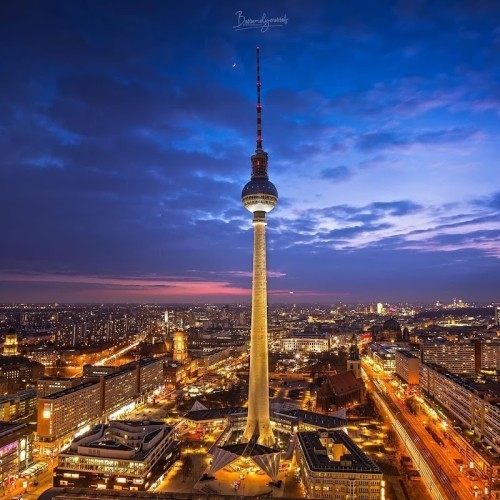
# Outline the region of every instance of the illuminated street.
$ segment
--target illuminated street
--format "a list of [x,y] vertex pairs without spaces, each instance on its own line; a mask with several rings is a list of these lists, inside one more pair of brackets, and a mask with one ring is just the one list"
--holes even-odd
[[[394,389],[386,377],[374,371],[370,364],[365,362],[363,366],[366,375],[365,380],[369,389],[376,392],[382,399],[394,418],[400,421],[408,434],[412,442],[421,453],[443,492],[445,498],[468,499],[474,498],[473,486],[464,475],[459,473],[457,466],[453,459],[461,457],[449,446],[445,448],[438,445],[430,436],[421,420],[412,414],[395,394]],[[415,465],[421,470],[419,464]]]
[[116,359],[122,356],[129,351],[135,348],[140,342],[141,341],[136,341],[125,347],[121,349],[109,356],[103,358],[99,361],[93,364],[96,366],[100,366],[105,365],[111,361]]

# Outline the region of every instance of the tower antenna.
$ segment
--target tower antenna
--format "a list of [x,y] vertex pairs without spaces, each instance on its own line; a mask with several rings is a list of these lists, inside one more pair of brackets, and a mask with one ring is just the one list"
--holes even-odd
[[256,84],[257,94],[257,104],[256,108],[257,112],[257,138],[256,143],[257,151],[262,151],[262,116],[261,95],[260,90],[261,86],[260,75],[260,47],[256,47],[257,67],[257,80]]

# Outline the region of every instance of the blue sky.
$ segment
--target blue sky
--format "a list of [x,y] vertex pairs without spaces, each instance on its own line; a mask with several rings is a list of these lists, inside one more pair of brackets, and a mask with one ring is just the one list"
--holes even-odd
[[[471,301],[500,300],[500,184],[498,180],[500,92],[500,4],[494,1],[308,2],[212,2],[187,0],[176,5],[162,1],[4,2],[0,23],[0,302],[138,301],[143,302],[248,302],[251,285],[252,217],[241,207],[240,192],[250,174],[250,156],[255,150],[255,46],[261,46],[264,149],[269,153],[269,173],[281,196],[277,207],[268,217],[269,296],[271,302],[446,301],[455,297]],[[286,18],[286,25],[236,31],[239,10],[246,19]]]

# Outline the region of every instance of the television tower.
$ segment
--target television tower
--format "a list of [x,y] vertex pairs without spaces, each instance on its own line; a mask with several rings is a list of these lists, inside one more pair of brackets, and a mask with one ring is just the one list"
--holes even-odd
[[257,46],[257,133],[255,154],[251,156],[251,162],[252,168],[251,179],[242,190],[242,201],[245,208],[253,214],[254,238],[253,263],[252,302],[250,348],[248,411],[247,423],[243,436],[243,441],[249,441],[254,437],[258,437],[258,443],[271,447],[275,441],[270,422],[269,405],[268,356],[267,303],[266,232],[266,213],[271,211],[275,206],[278,200],[278,193],[276,188],[269,180],[267,172],[268,154],[262,148],[262,111],[260,91],[261,86],[260,77],[260,50]]

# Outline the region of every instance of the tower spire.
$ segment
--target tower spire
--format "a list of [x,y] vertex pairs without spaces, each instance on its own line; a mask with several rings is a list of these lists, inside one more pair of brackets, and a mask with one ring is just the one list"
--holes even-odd
[[268,164],[268,154],[263,150],[262,141],[262,116],[261,93],[260,68],[260,47],[256,47],[257,67],[257,79],[256,83],[257,97],[256,111],[257,127],[256,150],[254,155],[251,157],[252,169],[251,179],[259,179],[268,180],[267,168]]
[[256,151],[262,151],[262,116],[261,95],[260,88],[261,90],[260,71],[260,47],[256,47],[257,67],[257,80],[256,84],[257,96],[257,103],[256,107],[257,113],[257,132],[256,147]]

